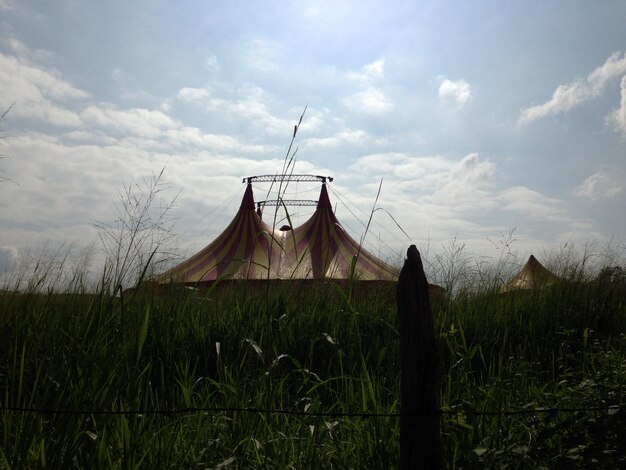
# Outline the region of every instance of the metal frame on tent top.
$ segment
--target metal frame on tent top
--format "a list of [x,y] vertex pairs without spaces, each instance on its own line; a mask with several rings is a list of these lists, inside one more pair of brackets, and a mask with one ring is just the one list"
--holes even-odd
[[258,201],[256,204],[256,212],[258,216],[262,218],[264,206],[317,206],[319,201],[313,200],[293,200],[275,199],[271,200]]
[[266,206],[318,206],[318,200],[291,200],[279,199],[275,199],[271,200],[260,201],[256,203],[258,208]]
[[310,175],[298,174],[300,175],[286,174],[277,174],[273,175],[261,175],[245,177],[242,181],[243,183],[262,182],[285,182],[283,181],[292,182],[320,182],[324,183],[333,181],[333,177],[328,176]]

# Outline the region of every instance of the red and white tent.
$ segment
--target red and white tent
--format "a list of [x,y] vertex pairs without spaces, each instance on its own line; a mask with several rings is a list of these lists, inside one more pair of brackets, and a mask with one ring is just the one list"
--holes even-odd
[[275,229],[262,221],[255,209],[252,185],[248,182],[239,210],[230,224],[213,242],[187,260],[153,279],[159,283],[194,284],[223,279],[348,279],[353,269],[354,280],[397,280],[399,271],[362,248],[343,228],[333,213],[325,182],[322,186],[316,210],[308,220],[298,227],[291,229],[287,227],[283,230]]

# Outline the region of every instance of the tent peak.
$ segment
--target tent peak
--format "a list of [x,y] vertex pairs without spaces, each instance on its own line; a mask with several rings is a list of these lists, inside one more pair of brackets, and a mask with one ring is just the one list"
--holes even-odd
[[323,183],[321,187],[320,195],[318,201],[317,209],[325,208],[332,209],[332,205],[331,205],[326,185],[326,183]]
[[546,269],[532,254],[524,266],[509,282],[502,286],[500,292],[506,292],[514,290],[523,289],[541,288],[555,283],[560,281],[562,279]]
[[254,197],[253,195],[252,184],[248,183],[242,200],[240,208],[251,209],[255,209]]

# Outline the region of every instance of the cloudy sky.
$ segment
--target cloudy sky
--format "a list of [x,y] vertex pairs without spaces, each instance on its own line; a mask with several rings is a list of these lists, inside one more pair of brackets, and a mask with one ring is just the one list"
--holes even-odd
[[[429,2],[335,1],[209,2],[36,0],[0,0],[0,112],[12,107],[2,125],[0,176],[11,180],[0,183],[0,264],[5,264],[27,247],[68,245],[83,246],[97,241],[96,223],[115,220],[115,201],[125,185],[164,170],[168,198],[178,194],[175,210],[178,250],[187,255],[206,244],[225,227],[237,209],[243,190],[242,176],[279,172],[297,120],[308,105],[297,139],[296,172],[333,175],[331,198],[349,231],[359,239],[382,178],[382,189],[378,204],[394,217],[415,244],[435,250],[455,239],[473,252],[497,256],[497,240],[514,229],[516,247],[527,254],[571,243],[625,243],[626,223],[626,1]],[[384,210],[376,212],[368,239],[371,247],[387,259],[406,249],[409,241]],[[291,198],[315,199],[317,187],[300,183],[289,188]],[[301,220],[311,212],[293,209]],[[254,188],[259,200],[264,188]]]

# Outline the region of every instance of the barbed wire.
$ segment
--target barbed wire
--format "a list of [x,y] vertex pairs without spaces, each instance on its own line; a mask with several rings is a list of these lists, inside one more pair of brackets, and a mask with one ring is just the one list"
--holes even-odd
[[463,407],[459,409],[417,410],[393,413],[385,412],[325,412],[290,410],[254,407],[189,407],[177,409],[166,409],[162,410],[154,409],[110,410],[84,410],[48,408],[0,406],[0,412],[29,413],[48,415],[109,415],[113,416],[126,415],[175,415],[200,413],[213,414],[232,412],[236,412],[316,417],[341,418],[397,418],[402,416],[420,414],[430,414],[434,412],[441,415],[455,415],[464,414],[468,416],[508,416],[553,413],[566,413],[583,412],[619,410],[626,409],[626,404],[607,405],[584,407],[545,407],[498,411],[477,411],[467,407]]

